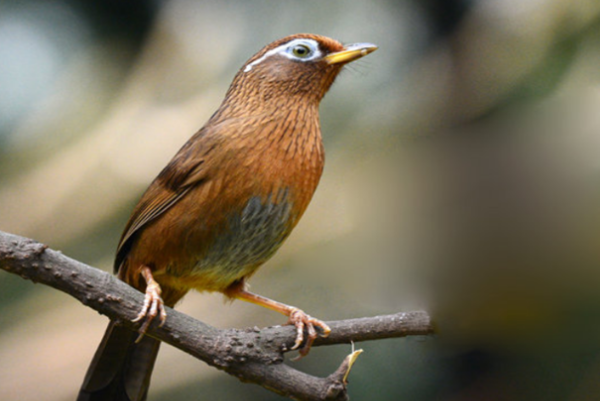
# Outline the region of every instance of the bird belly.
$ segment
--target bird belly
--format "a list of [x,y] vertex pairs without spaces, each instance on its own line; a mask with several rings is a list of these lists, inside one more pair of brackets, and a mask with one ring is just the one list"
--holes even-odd
[[231,213],[228,217],[223,227],[200,256],[192,262],[192,269],[167,268],[166,275],[182,283],[188,288],[194,288],[201,291],[223,291],[233,283],[250,275],[276,252],[291,231],[292,211],[292,204],[287,198],[287,191],[282,191],[281,196],[263,198],[259,196],[252,196],[247,202],[241,212]]

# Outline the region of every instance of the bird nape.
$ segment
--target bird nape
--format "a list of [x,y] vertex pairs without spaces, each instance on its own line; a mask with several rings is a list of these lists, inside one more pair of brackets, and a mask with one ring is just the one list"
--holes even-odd
[[311,317],[299,309],[249,292],[246,288],[246,280],[277,251],[304,213],[317,186],[323,169],[324,157],[318,111],[319,103],[344,65],[376,50],[377,46],[366,43],[347,45],[326,37],[309,34],[297,34],[272,42],[249,59],[236,75],[220,107],[209,120],[179,151],[146,190],[127,223],[117,250],[115,269],[119,278],[146,294],[137,320],[142,322],[138,334],[114,322],[110,323],[89,368],[77,400],[144,400],[147,396],[150,379],[160,342],[143,334],[156,317],[162,324],[167,317],[164,306],[172,307],[190,290],[220,292],[231,298],[255,303],[286,315],[297,332],[294,348],[304,357],[318,335],[327,336],[331,330],[325,323]]

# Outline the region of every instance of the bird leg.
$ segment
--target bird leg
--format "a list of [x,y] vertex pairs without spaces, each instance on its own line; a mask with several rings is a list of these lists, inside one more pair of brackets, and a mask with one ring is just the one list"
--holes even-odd
[[304,340],[304,330],[306,327],[307,335],[306,341],[303,347],[299,349],[300,357],[307,356],[314,341],[319,336],[315,328],[318,327],[322,332],[322,337],[327,337],[331,331],[328,325],[320,320],[313,318],[300,309],[295,307],[284,304],[256,294],[250,292],[245,289],[243,283],[239,285],[232,286],[226,294],[231,297],[256,304],[278,312],[288,317],[288,324],[296,326],[296,339],[292,350],[298,349],[302,344]]
[[144,265],[141,270],[141,274],[146,282],[146,287],[143,308],[133,322],[144,320],[144,322],[138,331],[139,331],[140,335],[135,342],[139,342],[143,337],[152,321],[158,316],[160,320],[159,328],[165,323],[167,315],[165,310],[164,303],[161,297],[161,290],[160,286],[153,276],[150,268]]

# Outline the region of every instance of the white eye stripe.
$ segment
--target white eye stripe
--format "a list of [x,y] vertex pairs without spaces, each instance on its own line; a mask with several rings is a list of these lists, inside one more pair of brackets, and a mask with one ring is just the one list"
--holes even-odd
[[[263,56],[255,60],[244,68],[244,72],[249,72],[253,66],[257,65],[269,57],[276,54],[282,55],[290,59],[301,61],[309,61],[321,57],[322,54],[319,48],[318,42],[312,39],[295,39],[293,40],[266,52]],[[313,52],[309,57],[304,58],[300,58],[287,51],[297,45],[304,45],[309,47]]]

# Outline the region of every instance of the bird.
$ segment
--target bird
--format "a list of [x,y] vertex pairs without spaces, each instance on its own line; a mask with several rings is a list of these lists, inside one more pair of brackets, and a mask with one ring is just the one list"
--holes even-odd
[[324,167],[324,156],[319,117],[319,104],[344,65],[377,50],[377,46],[369,43],[344,44],[328,37],[312,34],[294,34],[270,43],[249,59],[236,74],[220,106],[201,129],[188,140],[145,191],[126,224],[116,252],[114,267],[117,277],[146,295],[136,320],[141,324],[137,333],[111,320],[89,367],[78,395],[78,401],[141,401],[147,398],[151,375],[161,341],[144,335],[152,323],[163,324],[167,318],[165,306],[172,307],[190,290],[224,293],[227,298],[244,300],[282,313],[296,329],[294,348],[304,357],[318,335],[327,336],[331,330],[325,323],[308,315],[302,310],[250,292],[246,283],[256,270],[278,250],[304,213],[315,191]]

